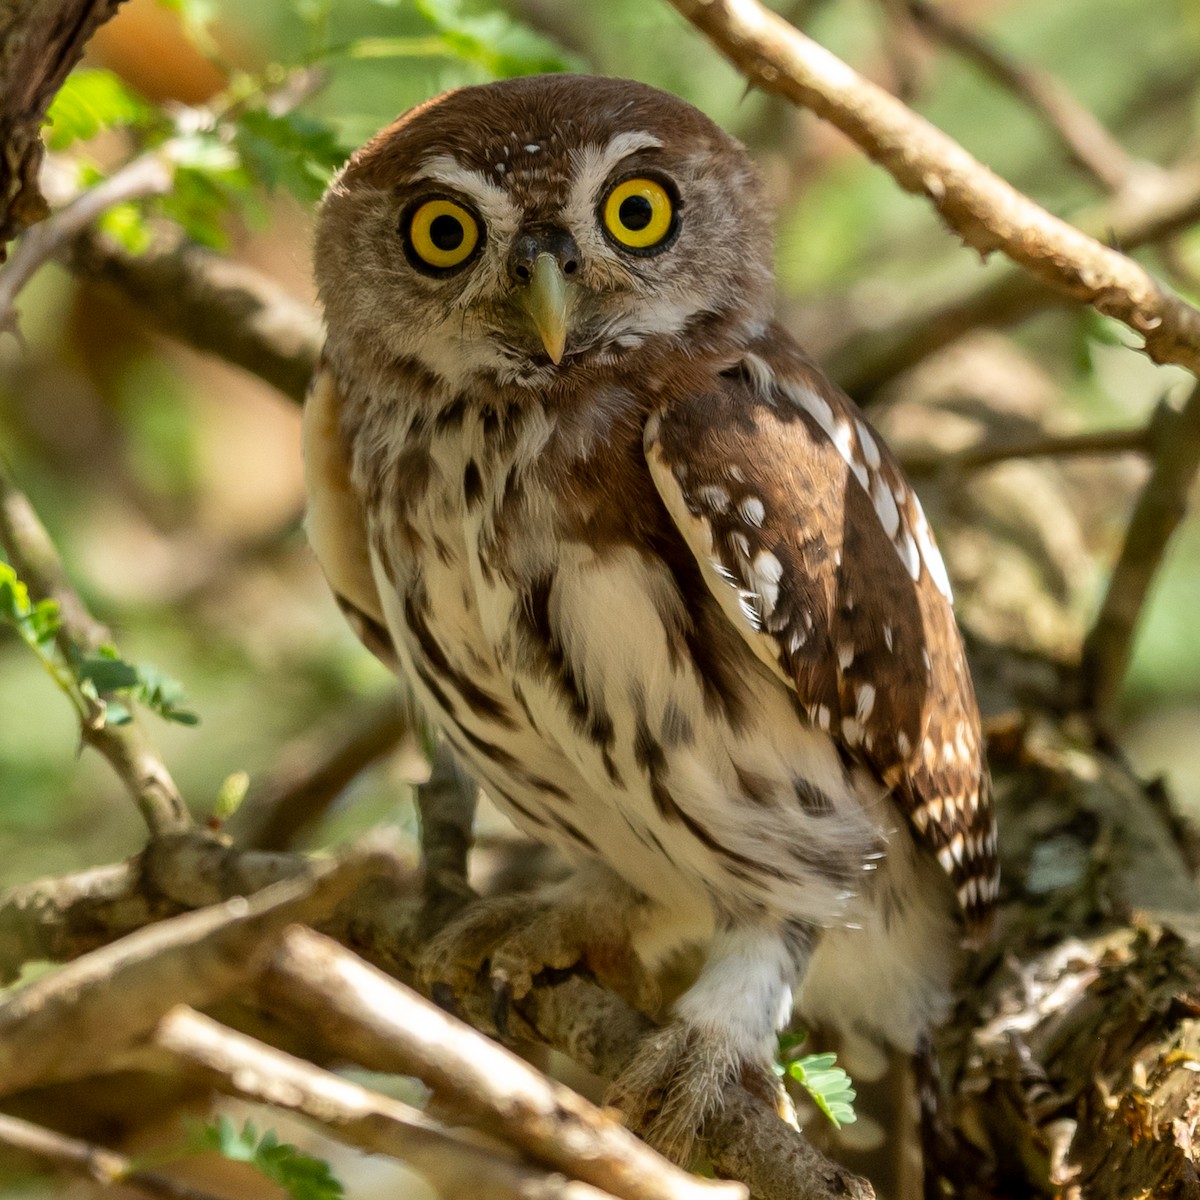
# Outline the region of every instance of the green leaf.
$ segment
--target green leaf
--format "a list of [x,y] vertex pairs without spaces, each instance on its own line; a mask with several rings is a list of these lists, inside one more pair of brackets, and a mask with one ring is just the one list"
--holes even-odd
[[580,64],[562,52],[552,41],[504,13],[496,11],[473,15],[463,12],[460,0],[416,0],[416,9],[442,34],[451,55],[476,65],[495,78],[579,69]]
[[273,1131],[268,1130],[260,1137],[254,1125],[248,1122],[239,1130],[228,1117],[223,1116],[193,1132],[191,1140],[194,1149],[215,1151],[230,1160],[252,1164],[264,1175],[284,1189],[293,1200],[339,1200],[343,1195],[343,1187],[326,1162],[303,1153],[294,1146],[280,1142]]
[[102,69],[82,69],[71,73],[55,97],[48,112],[50,127],[45,136],[46,143],[51,150],[63,150],[78,140],[88,140],[103,130],[120,127],[147,126],[158,121],[155,109],[129,89],[120,78],[110,71]]
[[314,203],[320,199],[334,172],[347,158],[350,149],[341,144],[332,127],[317,119],[293,112],[277,116],[260,109],[252,109],[242,114],[237,124],[235,143],[247,168],[269,192],[282,186],[306,203]]
[[240,807],[248,791],[250,780],[249,774],[244,771],[237,771],[228,775],[222,782],[218,790],[213,815],[216,819],[223,822],[231,818]]
[[815,1104],[836,1127],[854,1123],[857,1118],[853,1106],[856,1095],[851,1079],[843,1069],[836,1066],[836,1055],[832,1053],[812,1054],[786,1063],[784,1069],[809,1095]]

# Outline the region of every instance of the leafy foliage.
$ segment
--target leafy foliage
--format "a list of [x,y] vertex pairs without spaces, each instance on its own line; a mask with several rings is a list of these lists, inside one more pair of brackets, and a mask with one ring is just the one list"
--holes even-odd
[[800,1057],[792,1057],[806,1039],[806,1033],[781,1035],[779,1055],[782,1062],[775,1068],[779,1075],[787,1075],[802,1087],[820,1110],[837,1128],[854,1123],[857,1119],[853,1104],[857,1094],[847,1073],[836,1065],[836,1053],[811,1054]]
[[280,1142],[273,1131],[268,1130],[260,1135],[252,1123],[246,1122],[240,1129],[227,1117],[223,1116],[214,1122],[193,1128],[189,1147],[195,1151],[215,1151],[229,1160],[251,1164],[270,1180],[285,1190],[293,1200],[339,1200],[343,1195],[343,1187],[326,1162],[304,1153],[292,1145]]
[[182,685],[165,673],[148,664],[133,664],[122,659],[114,646],[102,646],[95,655],[84,655],[69,643],[58,644],[61,621],[59,606],[52,600],[33,601],[26,586],[10,565],[0,560],[0,623],[12,628],[38,658],[44,668],[82,714],[97,706],[108,724],[121,725],[132,719],[125,701],[140,703],[166,720],[185,725],[198,724],[198,717],[184,706],[187,700]]
[[129,127],[147,127],[160,122],[155,109],[130,89],[117,75],[105,69],[89,68],[73,72],[56,95],[48,113],[49,126],[44,137],[49,148],[56,151],[64,150],[77,141],[89,140],[105,129]]

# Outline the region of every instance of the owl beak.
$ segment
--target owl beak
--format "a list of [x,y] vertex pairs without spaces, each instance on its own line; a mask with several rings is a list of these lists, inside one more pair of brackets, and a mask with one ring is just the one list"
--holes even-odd
[[549,357],[555,365],[559,364],[564,354],[570,313],[574,299],[571,287],[554,255],[548,252],[537,255],[529,281],[519,294],[520,303],[530,317]]

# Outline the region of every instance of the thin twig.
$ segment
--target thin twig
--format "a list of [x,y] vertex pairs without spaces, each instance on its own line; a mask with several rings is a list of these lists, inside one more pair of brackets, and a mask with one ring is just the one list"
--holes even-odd
[[609,1200],[608,1193],[513,1160],[501,1148],[487,1146],[465,1134],[449,1130],[415,1108],[319,1068],[222,1025],[182,1005],[167,1014],[152,1035],[153,1044],[179,1058],[224,1092],[286,1109],[318,1123],[326,1133],[370,1152],[394,1155],[423,1174],[444,1198],[470,1197],[474,1200]]
[[1103,124],[1073,96],[1059,80],[1049,73],[1022,62],[991,42],[940,4],[933,4],[926,0],[906,0],[909,10],[920,28],[961,55],[1006,89],[1043,120],[1073,160],[1086,170],[1104,189],[1115,192],[1124,186],[1136,168],[1134,162]]
[[141,197],[165,194],[173,184],[174,172],[169,143],[165,145],[132,160],[107,179],[85,190],[59,211],[30,228],[21,238],[6,267],[0,271],[0,332],[15,327],[14,304],[20,291],[41,266],[54,257],[75,237],[113,206]]
[[1177,413],[1161,406],[1154,422],[1155,452],[1151,473],[1135,505],[1120,556],[1114,568],[1098,616],[1085,641],[1083,653],[1084,683],[1093,708],[1103,716],[1111,716],[1129,662],[1135,631],[1152,580],[1160,564],[1170,538],[1186,514],[1188,497],[1200,471],[1200,385],[1195,387]]
[[[279,981],[271,993],[278,998],[293,995],[307,1019],[323,1012],[321,1028],[336,1046],[356,1056],[367,1046],[388,1053],[387,1068],[416,1076],[487,1132],[501,1136],[534,1158],[626,1200],[733,1200],[746,1194],[742,1186],[701,1181],[673,1166],[604,1112],[564,1086],[546,1078],[522,1060],[359,959],[337,943],[311,931],[295,927],[288,932],[270,968]],[[380,1068],[375,1052],[359,1061]]]
[[[26,497],[14,484],[0,460],[0,540],[11,564],[36,600],[55,600],[61,617],[60,641],[88,655],[113,641],[111,633],[91,615],[70,583],[54,543]],[[99,751],[112,766],[137,805],[152,835],[161,836],[186,830],[191,824],[190,814],[162,758],[135,720],[120,726],[106,720],[102,707],[96,704],[95,710],[81,716],[81,734],[84,742]]]
[[830,121],[889,172],[904,189],[927,197],[950,227],[984,256],[999,249],[1044,283],[1123,322],[1143,339],[1143,350],[1153,361],[1177,363],[1200,375],[1200,311],[1162,287],[1137,262],[1101,244],[1045,210],[983,166],[954,141],[876,85],[753,0],[670,0],[671,4],[702,31],[753,82],[770,91],[780,92]]
[[276,764],[264,781],[253,789],[231,824],[241,846],[262,850],[284,850],[294,845],[301,834],[315,824],[350,783],[370,765],[394,751],[411,731],[411,724],[395,694],[338,717],[329,723],[306,731],[276,755]]
[[8,994],[0,1004],[0,1094],[9,1094],[30,1086],[64,1078],[78,1078],[100,1067],[132,1040],[146,1035],[168,1009],[178,1002],[209,1005],[258,974],[277,937],[290,922],[327,916],[340,902],[386,865],[379,855],[359,855],[341,861],[311,862],[304,875],[271,886],[249,898],[240,897],[149,926]]
[[163,1175],[137,1168],[132,1160],[109,1149],[71,1137],[7,1114],[0,1114],[0,1143],[13,1150],[33,1156],[51,1165],[66,1168],[77,1174],[81,1174],[102,1185],[136,1189],[159,1200],[217,1200],[213,1195]]
[[941,454],[907,454],[902,456],[902,465],[910,476],[918,477],[959,470],[975,470],[1015,459],[1044,457],[1063,458],[1149,452],[1154,445],[1154,435],[1150,426],[1133,429],[1104,430],[1070,435],[1040,434],[1023,439],[981,443],[957,452]]

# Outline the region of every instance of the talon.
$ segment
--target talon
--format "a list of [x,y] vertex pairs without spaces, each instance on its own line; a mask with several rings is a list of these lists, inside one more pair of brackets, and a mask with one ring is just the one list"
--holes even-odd
[[436,1005],[452,1015],[458,1016],[457,1003],[452,987],[444,982],[434,982],[430,989],[430,997]]
[[494,977],[491,984],[492,990],[491,1016],[498,1034],[503,1039],[507,1039],[509,1035],[509,1020],[513,998],[513,990],[507,979]]

